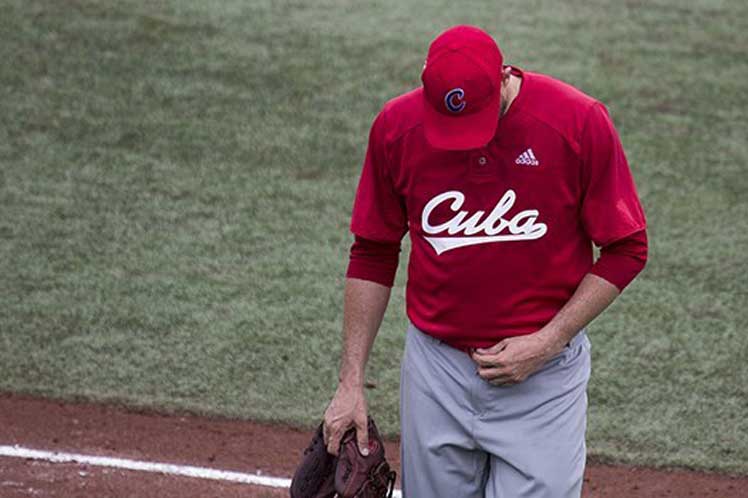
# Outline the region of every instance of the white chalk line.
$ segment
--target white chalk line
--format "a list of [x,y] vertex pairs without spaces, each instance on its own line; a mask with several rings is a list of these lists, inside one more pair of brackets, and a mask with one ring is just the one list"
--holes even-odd
[[[182,465],[158,462],[151,462],[128,459],[31,449],[16,445],[0,445],[0,457],[18,458],[40,460],[55,463],[73,463],[135,471],[139,471],[230,482],[288,489],[291,484],[291,479],[282,478],[202,467]],[[395,490],[392,498],[402,498],[400,490]]]

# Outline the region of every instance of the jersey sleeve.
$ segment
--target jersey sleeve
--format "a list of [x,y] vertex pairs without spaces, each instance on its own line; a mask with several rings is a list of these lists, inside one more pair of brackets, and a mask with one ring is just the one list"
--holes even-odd
[[355,235],[374,241],[383,242],[399,242],[407,231],[407,218],[404,200],[395,190],[388,163],[385,142],[385,118],[383,110],[372,123],[366,155],[358,185],[354,202],[350,228]]
[[633,178],[618,134],[603,104],[595,103],[588,113],[581,138],[581,148],[583,195],[581,210],[582,223],[587,234],[596,245],[604,246],[621,239],[646,227],[645,216],[637,194]]

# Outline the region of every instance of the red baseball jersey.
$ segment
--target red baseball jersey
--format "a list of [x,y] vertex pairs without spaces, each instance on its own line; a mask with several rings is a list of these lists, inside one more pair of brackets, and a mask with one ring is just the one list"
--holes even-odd
[[645,218],[619,137],[604,106],[575,88],[545,75],[514,69],[522,79],[521,90],[500,122],[494,137],[485,147],[468,151],[447,151],[431,147],[424,136],[422,87],[389,101],[372,124],[366,157],[355,198],[351,224],[352,233],[374,241],[397,242],[409,231],[411,242],[406,298],[408,318],[421,330],[458,348],[487,347],[504,337],[532,333],[547,324],[572,295],[593,264],[592,242],[603,247],[645,228]]

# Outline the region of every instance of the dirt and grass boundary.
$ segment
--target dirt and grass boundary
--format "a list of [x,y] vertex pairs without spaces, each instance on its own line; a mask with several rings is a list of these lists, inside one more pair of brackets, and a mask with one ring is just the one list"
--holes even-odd
[[[254,422],[183,415],[168,415],[111,405],[66,402],[3,393],[0,397],[0,445],[15,445],[52,451],[125,458],[145,462],[164,462],[252,474],[260,476],[289,477],[310,437],[310,431],[278,425],[259,424]],[[37,460],[0,457],[0,495],[7,497],[36,496],[103,497],[210,496],[272,498],[287,496],[287,490],[145,472],[138,472],[70,463],[58,464]],[[597,463],[593,460],[589,463],[585,478],[584,497],[712,497],[727,498],[748,497],[748,477],[699,472],[682,469],[657,469]],[[399,471],[398,440],[389,440],[387,450],[389,459]]]

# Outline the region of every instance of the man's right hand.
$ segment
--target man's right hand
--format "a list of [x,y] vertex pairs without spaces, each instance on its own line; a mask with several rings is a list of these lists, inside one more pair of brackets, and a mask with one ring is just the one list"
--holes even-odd
[[363,456],[368,456],[368,436],[367,409],[363,386],[356,385],[351,386],[340,383],[334,396],[324,414],[323,434],[328,453],[338,456],[341,440],[346,431],[355,426],[359,450]]
[[391,289],[376,282],[354,278],[346,278],[343,319],[343,346],[339,376],[340,381],[335,394],[324,415],[323,431],[324,441],[328,452],[333,455],[338,455],[342,438],[348,429],[355,428],[359,450],[363,456],[368,455],[368,425],[366,399],[364,393],[364,372],[368,357],[387,305]]

